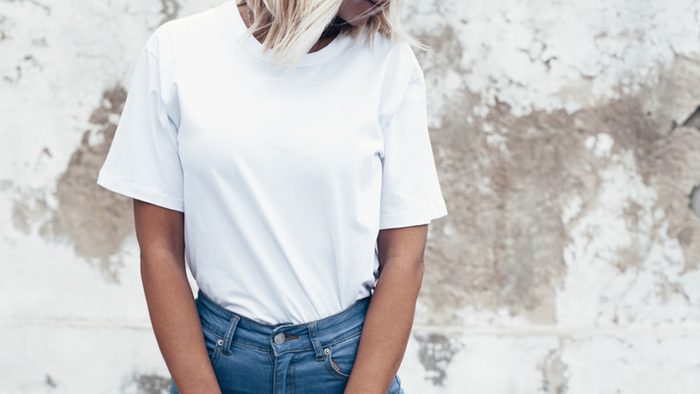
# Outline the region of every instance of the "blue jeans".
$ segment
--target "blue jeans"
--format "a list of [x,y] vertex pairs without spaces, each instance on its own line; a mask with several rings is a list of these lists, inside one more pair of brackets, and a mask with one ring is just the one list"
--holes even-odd
[[[195,300],[209,357],[223,394],[253,393],[258,394],[297,394],[326,394],[343,393],[352,369],[359,343],[364,320],[371,296],[358,300],[348,309],[322,319],[300,324],[284,323],[273,325],[264,324],[223,308],[203,293],[200,289]],[[404,394],[399,376],[395,374],[387,394]],[[170,384],[170,394],[180,394],[172,378]]]

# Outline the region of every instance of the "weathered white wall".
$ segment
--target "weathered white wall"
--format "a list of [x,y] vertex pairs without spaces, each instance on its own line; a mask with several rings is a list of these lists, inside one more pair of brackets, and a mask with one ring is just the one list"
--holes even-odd
[[[417,52],[427,77],[432,140],[450,215],[432,224],[427,254],[427,270],[412,337],[399,373],[409,393],[696,393],[700,384],[700,115],[693,115],[700,102],[700,0],[521,0],[407,0],[407,22],[413,33],[435,49],[430,53]],[[0,393],[162,393],[168,376],[151,330],[141,286],[130,202],[98,187],[94,182],[118,121],[135,55],[148,34],[163,21],[217,5],[219,1],[90,1],[0,0],[0,224]]]

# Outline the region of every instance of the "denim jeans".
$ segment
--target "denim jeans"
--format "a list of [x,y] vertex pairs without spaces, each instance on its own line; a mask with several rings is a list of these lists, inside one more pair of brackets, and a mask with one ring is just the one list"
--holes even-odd
[[[223,394],[237,394],[241,393],[270,394],[296,393],[305,394],[342,394],[352,370],[366,313],[372,295],[358,300],[348,309],[322,319],[300,324],[284,323],[273,325],[264,324],[223,308],[206,295],[200,289],[195,300],[209,357]],[[399,376],[395,374],[387,394],[404,394]],[[172,378],[170,384],[170,394],[180,394]]]

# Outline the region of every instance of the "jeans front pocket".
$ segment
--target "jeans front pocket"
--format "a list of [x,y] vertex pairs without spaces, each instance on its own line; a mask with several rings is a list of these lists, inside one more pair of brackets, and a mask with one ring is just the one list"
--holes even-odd
[[203,335],[210,361],[214,365],[219,358],[223,355],[227,356],[231,354],[232,344],[233,339],[240,317],[234,314],[229,315],[228,320],[222,316],[211,311],[208,306],[203,306],[198,299],[196,303]]
[[361,333],[357,332],[349,335],[325,346],[324,349],[325,358],[324,362],[327,370],[332,376],[342,379],[348,379],[350,376],[361,338]]
[[209,357],[209,359],[213,366],[216,361],[221,353],[224,346],[224,335],[214,331],[206,325],[202,325],[202,330],[204,338],[205,343]]

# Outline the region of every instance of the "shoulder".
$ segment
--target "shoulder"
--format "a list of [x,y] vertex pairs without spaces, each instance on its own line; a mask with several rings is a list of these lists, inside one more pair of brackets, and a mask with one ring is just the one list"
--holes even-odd
[[379,56],[391,65],[394,69],[394,71],[413,71],[416,67],[420,68],[420,65],[418,61],[413,48],[408,41],[398,38],[392,39],[380,34],[376,34],[372,41],[372,45],[377,49]]
[[421,84],[411,84],[417,81],[422,83],[423,79],[423,71],[411,44],[404,40],[391,40],[384,36],[377,35],[373,40],[373,44],[376,58],[380,65],[377,69],[382,73],[381,80],[381,106],[380,113],[383,123],[393,114],[401,103],[406,93],[410,86],[420,87]]
[[408,41],[401,39],[390,39],[383,35],[377,34],[372,41],[372,45],[374,48],[374,55],[380,64],[379,70],[382,70],[384,82],[387,89],[394,92],[400,92],[414,80],[423,78],[423,71],[413,48]]
[[176,46],[181,47],[189,43],[200,43],[209,35],[218,33],[211,31],[216,26],[220,26],[220,20],[224,15],[222,6],[226,3],[204,9],[190,14],[171,19],[159,25],[148,37],[145,45],[148,50],[159,58],[164,58],[168,56],[173,56]]

